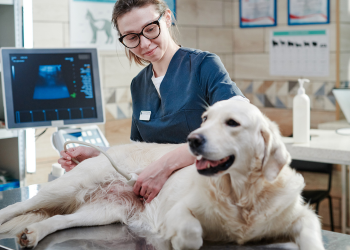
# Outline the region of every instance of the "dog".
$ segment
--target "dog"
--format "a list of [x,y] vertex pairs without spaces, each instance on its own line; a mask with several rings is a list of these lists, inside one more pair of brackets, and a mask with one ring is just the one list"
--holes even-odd
[[[311,208],[303,200],[300,194],[305,184],[303,177],[289,167],[291,158],[282,141],[278,126],[263,115],[257,107],[248,103],[233,99],[218,102],[204,111],[202,125],[188,136],[189,151],[198,158],[195,163],[172,174],[156,198],[149,203],[144,204],[133,192],[132,187],[126,185],[126,180],[114,170],[107,158],[103,155],[83,161],[71,171],[46,185],[32,199],[9,206],[0,211],[0,233],[16,233],[21,247],[35,247],[40,240],[53,232],[71,227],[104,225],[118,222],[123,223],[136,230],[149,231],[171,241],[173,249],[199,249],[205,240],[215,242],[235,242],[239,244],[269,238],[287,237],[296,243],[301,250],[324,250],[319,219]],[[130,172],[140,173],[144,168],[167,153],[182,145],[143,143],[133,143],[125,145],[111,147],[107,152],[119,166]]]

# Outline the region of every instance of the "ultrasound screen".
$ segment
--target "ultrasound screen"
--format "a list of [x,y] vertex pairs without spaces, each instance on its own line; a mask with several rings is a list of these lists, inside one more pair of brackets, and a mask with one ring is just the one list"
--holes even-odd
[[45,54],[22,54],[18,53],[10,55],[10,63],[12,84],[13,100],[15,123],[20,123],[60,120],[88,119],[97,117],[94,84],[93,80],[92,61],[90,53]]

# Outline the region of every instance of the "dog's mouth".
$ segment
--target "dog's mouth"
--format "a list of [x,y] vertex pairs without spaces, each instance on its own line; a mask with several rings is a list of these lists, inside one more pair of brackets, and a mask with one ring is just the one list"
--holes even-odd
[[220,160],[216,161],[210,160],[205,158],[200,155],[199,157],[198,155],[196,162],[196,166],[198,173],[204,175],[208,176],[213,175],[219,172],[227,170],[233,163],[235,159],[235,155],[228,156]]

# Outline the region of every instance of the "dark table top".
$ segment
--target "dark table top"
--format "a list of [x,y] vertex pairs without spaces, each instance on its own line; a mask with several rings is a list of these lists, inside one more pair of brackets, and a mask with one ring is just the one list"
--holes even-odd
[[[153,235],[139,235],[131,231],[126,225],[116,224],[111,225],[92,227],[81,227],[62,230],[49,235],[39,242],[35,250],[62,250],[73,249],[84,250],[95,249],[93,250],[101,249],[105,250],[110,249],[137,250],[171,250],[171,242],[160,239]],[[280,243],[259,243],[240,246],[232,244],[213,244],[205,242],[201,249],[206,250],[283,250],[296,250],[299,248],[293,243],[288,242]],[[35,195],[40,188],[40,185],[31,185],[31,186],[0,192],[0,209],[16,202],[27,200]],[[324,244],[327,250],[350,250],[350,235],[341,234],[323,230],[322,232]],[[0,245],[16,250],[20,248],[13,236],[5,235],[0,235]]]

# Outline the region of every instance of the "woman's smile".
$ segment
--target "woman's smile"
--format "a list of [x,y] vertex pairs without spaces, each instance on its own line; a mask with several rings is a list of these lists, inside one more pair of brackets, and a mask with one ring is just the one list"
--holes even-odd
[[149,56],[153,55],[155,51],[158,47],[157,45],[155,48],[150,50],[145,53],[144,52],[144,56]]

